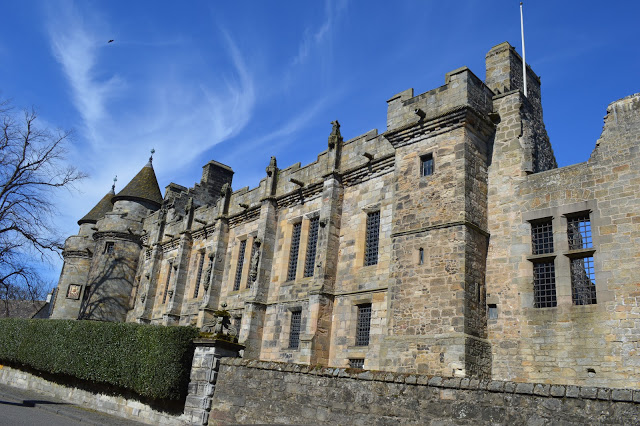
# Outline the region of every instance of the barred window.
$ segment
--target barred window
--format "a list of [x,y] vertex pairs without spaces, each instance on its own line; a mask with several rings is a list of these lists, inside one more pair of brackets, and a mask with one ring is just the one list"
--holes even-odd
[[532,251],[534,255],[550,253],[554,252],[553,239],[552,219],[531,223],[532,235]]
[[299,346],[300,333],[301,325],[301,311],[292,311],[291,314],[290,332],[289,339],[289,349],[297,349]]
[[594,262],[593,257],[585,257],[583,258],[572,259],[570,266],[572,290],[572,296],[573,304],[578,305],[583,305],[596,304],[597,302],[596,298],[595,273],[593,263]]
[[354,368],[363,369],[364,365],[364,358],[350,358],[349,361],[349,366],[350,368]]
[[243,239],[240,244],[238,256],[237,265],[234,283],[233,291],[237,291],[239,290],[242,277],[242,272],[243,270],[245,253],[247,241]]
[[304,277],[310,277],[314,275],[314,271],[317,243],[318,239],[319,217],[314,217],[316,218],[311,219],[309,225],[309,232],[308,239],[305,262]]
[[166,303],[167,295],[170,283],[173,266],[173,265],[170,261],[168,264],[168,269],[167,274],[164,291],[162,303],[164,304]]
[[538,262],[533,264],[534,274],[534,307],[538,308],[553,307],[557,307],[555,275],[555,269],[553,261],[548,262]]
[[593,247],[591,228],[588,212],[579,216],[571,217],[567,218],[567,231],[570,250],[584,249]]
[[202,277],[203,268],[205,256],[205,252],[200,252],[197,273],[193,298],[197,298],[199,294],[199,290]]
[[108,254],[110,254],[114,252],[114,247],[115,243],[113,242],[106,242],[105,245],[103,253]]
[[368,346],[369,344],[370,331],[371,313],[371,306],[373,306],[370,303],[366,304],[362,304],[357,306],[357,318],[356,341],[356,346]]
[[379,227],[380,229],[380,211],[375,211],[367,214],[366,230],[365,253],[364,266],[374,265],[378,263]]
[[425,176],[432,175],[434,171],[434,162],[433,155],[431,154],[427,154],[420,157],[420,159],[421,169],[420,167],[421,176]]
[[292,237],[288,270],[287,277],[287,281],[291,281],[295,280],[296,276],[297,267],[299,250],[301,229],[301,222],[294,224]]

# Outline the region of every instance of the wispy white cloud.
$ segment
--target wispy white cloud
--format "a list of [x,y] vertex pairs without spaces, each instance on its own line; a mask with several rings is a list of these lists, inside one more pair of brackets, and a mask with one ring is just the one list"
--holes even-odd
[[[84,197],[64,197],[65,211],[76,220],[87,212],[107,191],[115,174],[119,176],[119,184],[125,185],[144,164],[152,147],[156,149],[154,164],[161,185],[170,178],[180,174],[181,169],[200,154],[241,131],[250,120],[256,98],[253,77],[243,55],[228,32],[221,31],[216,52],[230,64],[224,67],[225,72],[215,73],[205,69],[200,73],[194,72],[200,66],[189,61],[198,56],[198,49],[211,48],[189,43],[180,43],[181,37],[169,35],[165,46],[173,46],[174,58],[168,62],[166,49],[159,49],[157,58],[154,49],[141,50],[137,64],[128,63],[130,69],[120,70],[117,62],[105,60],[107,56],[102,49],[118,49],[118,43],[107,44],[108,34],[113,34],[98,13],[82,10],[71,3],[64,3],[61,7],[48,10],[48,32],[51,49],[69,84],[72,102],[80,117],[79,130],[71,155],[78,165],[92,175],[80,188]],[[162,44],[162,40],[140,41],[128,39],[126,49]]]
[[[289,120],[285,124],[266,134],[256,138],[250,138],[246,142],[239,145],[233,150],[226,155],[223,161],[231,161],[232,159],[240,157],[247,152],[253,152],[258,148],[264,146],[268,146],[270,151],[274,151],[283,146],[292,143],[291,137],[294,136],[305,128],[331,102],[333,96],[326,96],[318,100],[308,107],[303,109],[298,115]],[[275,143],[272,141],[280,141]]]
[[332,34],[335,25],[338,19],[346,8],[347,4],[347,0],[325,0],[325,16],[323,21],[319,26],[306,28],[302,39],[299,45],[297,54],[292,61],[292,65],[299,65],[305,63],[313,50],[329,40]]
[[[104,43],[103,39],[99,38],[96,30],[88,31],[87,26],[88,21],[83,19],[73,7],[63,7],[58,9],[59,19],[52,21],[58,23],[49,25],[49,36],[52,50],[57,60],[62,66],[72,90],[73,101],[84,122],[85,127],[91,136],[89,140],[95,141],[98,122],[105,117],[105,105],[109,97],[116,96],[118,92],[124,88],[122,80],[116,75],[100,79],[97,74],[96,67],[98,56],[99,45]],[[97,21],[95,17],[91,17],[91,21]],[[96,23],[96,27],[101,27],[100,23]]]

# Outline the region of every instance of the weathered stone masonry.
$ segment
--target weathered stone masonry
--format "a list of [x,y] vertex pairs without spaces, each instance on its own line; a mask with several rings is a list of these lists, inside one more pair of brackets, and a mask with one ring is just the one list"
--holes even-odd
[[[522,62],[515,49],[505,42],[488,51],[484,81],[464,66],[446,74],[444,85],[416,96],[410,88],[387,100],[387,129],[380,135],[376,129],[344,142],[338,121],[334,122],[325,149],[312,164],[279,168],[275,157],[266,163],[265,176],[255,188],[231,189],[233,170],[213,160],[204,166],[202,180],[191,188],[169,183],[162,198],[150,162],[120,193],[110,193],[80,222],[79,234],[68,238],[53,317],[202,326],[224,302],[239,330],[245,358],[342,368],[353,366],[392,372],[586,386],[640,389],[640,297],[638,280],[640,236],[640,94],[633,95],[610,104],[602,133],[588,162],[558,169],[544,124],[539,77],[527,67],[528,98],[522,93]],[[575,225],[584,244],[578,248],[568,245]],[[531,232],[544,224],[544,251],[537,253],[542,243]],[[589,292],[589,297],[575,297],[576,291]]]
[[602,424],[640,425],[640,392],[631,390],[497,381],[468,378],[446,378],[421,375],[329,368],[225,358],[221,360],[209,421],[210,425],[233,424],[325,424],[383,425],[412,424],[430,425],[525,424],[558,424],[569,425]]

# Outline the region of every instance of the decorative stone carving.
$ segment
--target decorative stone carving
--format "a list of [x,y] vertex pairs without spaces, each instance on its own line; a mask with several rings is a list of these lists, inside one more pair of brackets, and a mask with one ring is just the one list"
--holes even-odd
[[258,268],[260,257],[260,250],[261,242],[259,238],[255,238],[253,244],[252,254],[250,268],[249,276],[252,282],[256,281],[258,273]]
[[205,279],[203,285],[205,292],[208,291],[212,275],[213,264],[215,259],[215,255],[211,254],[209,256],[209,262],[207,268],[205,272]]
[[342,137],[340,131],[340,125],[338,121],[339,120],[336,120],[331,122],[332,126],[332,130],[330,134],[328,139],[328,143],[329,149],[334,149],[336,145],[338,142],[342,142]]
[[222,197],[226,197],[228,193],[232,192],[231,191],[231,187],[229,183],[224,183],[221,189],[221,195]]
[[226,340],[233,342],[237,342],[238,330],[231,324],[229,312],[224,309],[228,306],[224,303],[221,305],[223,309],[219,311],[215,311],[211,320],[204,323],[201,328],[201,333],[210,333],[216,338]]

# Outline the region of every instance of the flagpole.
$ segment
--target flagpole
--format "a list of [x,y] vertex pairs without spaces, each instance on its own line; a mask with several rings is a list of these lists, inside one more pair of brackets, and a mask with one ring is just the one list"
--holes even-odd
[[522,62],[523,74],[524,94],[527,98],[527,86],[526,69],[526,65],[525,42],[524,37],[523,14],[523,4],[524,3],[520,2],[520,6],[521,28],[522,50]]

